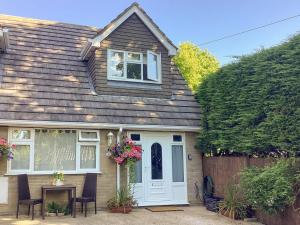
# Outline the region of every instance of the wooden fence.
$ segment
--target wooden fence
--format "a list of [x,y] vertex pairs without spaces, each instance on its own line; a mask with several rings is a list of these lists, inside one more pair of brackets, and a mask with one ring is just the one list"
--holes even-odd
[[[220,197],[224,197],[224,190],[229,181],[231,181],[234,177],[238,177],[239,172],[245,168],[251,166],[263,166],[271,163],[275,159],[267,158],[259,158],[237,157],[203,157],[203,172],[204,176],[208,175],[212,177],[215,185],[215,195]],[[283,213],[279,215],[272,216],[266,215],[260,212],[257,212],[257,217],[259,221],[267,225],[300,225],[300,218],[299,214],[294,211],[292,206]],[[296,207],[300,207],[300,198],[297,199]]]

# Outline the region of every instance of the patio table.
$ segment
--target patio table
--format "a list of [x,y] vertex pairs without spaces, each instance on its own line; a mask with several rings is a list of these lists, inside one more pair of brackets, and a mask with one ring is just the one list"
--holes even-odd
[[44,185],[41,187],[42,191],[42,197],[43,201],[42,206],[42,219],[45,219],[45,209],[46,199],[46,195],[48,191],[68,191],[68,197],[69,207],[71,202],[74,205],[70,206],[73,207],[72,211],[74,219],[76,216],[76,201],[70,201],[73,199],[71,198],[76,199],[76,186],[72,185],[63,185],[59,186],[51,185]]

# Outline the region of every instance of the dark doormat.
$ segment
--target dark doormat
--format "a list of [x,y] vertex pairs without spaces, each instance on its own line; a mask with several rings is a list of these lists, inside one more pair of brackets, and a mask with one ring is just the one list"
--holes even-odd
[[146,207],[146,209],[152,212],[162,212],[177,211],[184,211],[183,209],[178,207],[172,206],[160,206],[156,207]]

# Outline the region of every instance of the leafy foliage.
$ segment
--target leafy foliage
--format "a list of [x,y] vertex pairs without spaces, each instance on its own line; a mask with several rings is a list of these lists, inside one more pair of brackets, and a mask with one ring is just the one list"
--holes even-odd
[[243,192],[248,202],[254,209],[258,209],[263,211],[269,214],[276,214],[283,211],[288,206],[292,205],[295,201],[296,197],[299,193],[300,189],[300,159],[292,158],[287,159],[283,159],[279,160],[274,164],[267,166],[263,168],[249,168],[244,170],[241,174],[241,187],[243,188]]
[[121,187],[120,190],[117,191],[117,195],[109,200],[107,202],[107,207],[110,209],[122,207],[132,207],[136,205],[137,204],[136,200],[134,200],[133,196],[129,187]]
[[198,139],[198,145],[202,152],[214,155],[230,155],[234,154],[257,155],[280,155],[290,153],[294,154],[300,147],[300,34],[280,45],[269,49],[261,50],[253,55],[241,57],[238,62],[227,65],[222,68],[214,74],[207,76],[200,86],[197,92],[197,96],[202,110],[201,121],[202,130]]
[[219,205],[219,211],[220,213],[233,219],[242,219],[246,218],[247,214],[247,204],[244,198],[240,188],[239,185],[238,185],[231,182],[226,186],[225,191],[225,199],[220,202]]
[[175,63],[178,67],[183,76],[187,82],[192,91],[196,91],[198,86],[202,83],[203,78],[209,74],[217,71],[219,67],[219,63],[215,57],[206,50],[203,50],[194,44],[190,42],[184,42],[179,46],[179,50],[177,54],[173,59]]

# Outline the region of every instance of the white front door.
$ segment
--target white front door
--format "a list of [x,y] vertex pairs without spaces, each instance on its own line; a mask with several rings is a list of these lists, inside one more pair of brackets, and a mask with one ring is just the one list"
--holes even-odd
[[170,183],[171,174],[170,173],[170,155],[169,157],[170,150],[170,146],[167,139],[164,135],[158,136],[151,134],[146,134],[142,136],[146,139],[145,140],[143,145],[145,166],[144,164],[145,172],[145,202],[149,204],[166,203],[171,200]]
[[133,186],[133,193],[140,206],[155,205],[186,204],[187,204],[186,172],[185,171],[186,166],[185,157],[184,134],[176,135],[182,138],[179,142],[174,141],[173,133],[163,132],[133,132],[128,135],[135,138],[139,137],[135,144],[141,145],[143,150],[142,158],[143,159],[136,164],[136,182]]

